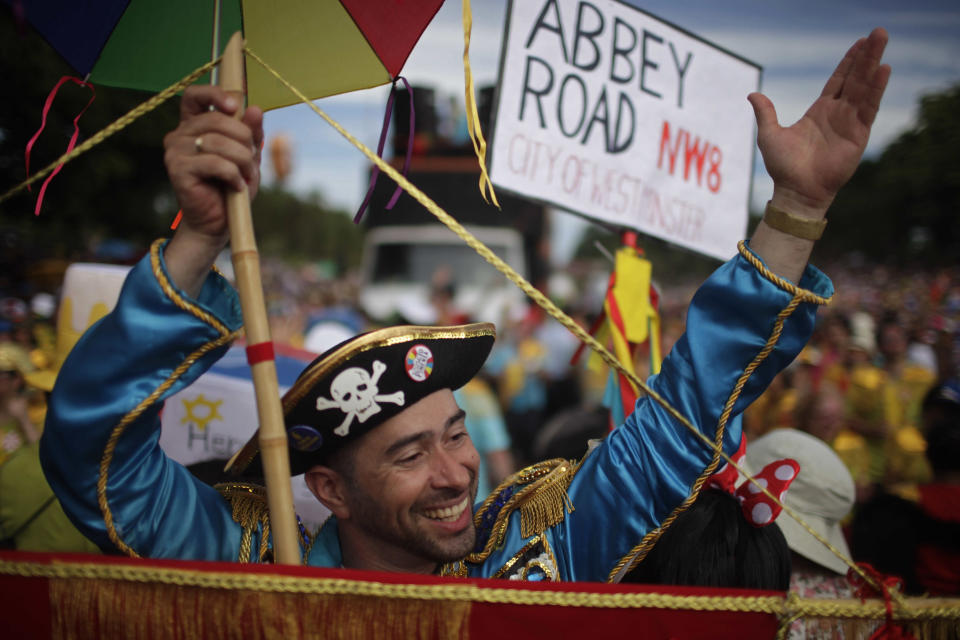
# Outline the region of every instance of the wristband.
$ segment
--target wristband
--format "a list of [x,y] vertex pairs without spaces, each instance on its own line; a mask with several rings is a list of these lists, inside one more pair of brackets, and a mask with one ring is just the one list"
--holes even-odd
[[822,235],[827,223],[826,219],[817,220],[796,215],[778,208],[768,201],[763,218],[767,226],[792,236],[807,240],[818,240]]

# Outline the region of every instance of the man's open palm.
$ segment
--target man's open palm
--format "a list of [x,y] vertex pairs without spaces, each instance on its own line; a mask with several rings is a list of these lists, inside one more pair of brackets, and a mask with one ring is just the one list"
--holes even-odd
[[758,143],[768,172],[779,189],[788,189],[797,200],[812,207],[826,209],[839,189],[855,172],[868,140],[871,128],[890,75],[890,66],[879,63],[888,39],[885,29],[877,28],[867,38],[858,40],[849,50],[826,83],[821,94],[800,120],[790,127],[780,127],[773,103],[761,93],[753,93],[748,98],[754,109],[758,124]]

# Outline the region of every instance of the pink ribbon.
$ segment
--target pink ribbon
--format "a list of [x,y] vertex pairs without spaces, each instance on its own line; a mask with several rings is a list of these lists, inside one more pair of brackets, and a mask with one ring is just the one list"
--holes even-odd
[[[412,158],[415,122],[414,101],[413,92],[407,80],[402,76],[398,76],[394,81],[394,86],[391,90],[386,109],[377,149],[377,155],[382,158],[383,148],[384,148],[395,98],[395,87],[397,81],[402,81],[409,95],[409,129],[406,154],[401,173],[406,178]],[[376,181],[381,170],[375,164],[372,169],[367,193],[354,218],[354,224],[359,223],[372,197]],[[385,207],[386,210],[391,210],[402,192],[402,188],[398,185],[389,201]]]
[[[62,85],[68,81],[72,82],[82,87],[89,88],[92,94],[87,104],[77,115],[73,120],[74,130],[67,147],[65,153],[72,151],[77,141],[79,134],[78,121],[95,99],[95,91],[92,85],[81,79],[69,76],[63,76],[47,96],[42,112],[42,120],[40,128],[27,143],[25,153],[26,174],[28,179],[30,172],[30,155],[33,147],[46,125],[47,116],[57,93]],[[53,178],[59,173],[63,166],[61,162],[43,182],[35,206],[35,215],[39,215],[46,189]]]

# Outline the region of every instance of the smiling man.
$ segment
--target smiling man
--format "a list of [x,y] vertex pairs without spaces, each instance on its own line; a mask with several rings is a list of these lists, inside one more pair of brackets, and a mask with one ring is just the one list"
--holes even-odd
[[[493,326],[480,324],[451,327],[393,327],[358,336],[330,350],[309,366],[283,399],[292,472],[306,472],[310,489],[334,514],[315,537],[304,535],[304,560],[309,565],[532,580],[612,580],[642,559],[718,465],[711,451],[659,404],[643,397],[627,420],[580,461],[546,460],[512,475],[475,506],[478,458],[452,394],[478,371],[494,342]],[[239,121],[230,117],[240,106],[216,87],[192,87],[183,95],[180,126],[165,138],[167,169],[185,217],[170,242],[158,242],[129,275],[115,310],[83,336],[64,365],[51,399],[41,450],[46,474],[72,521],[101,547],[134,555],[260,562],[269,559],[269,524],[261,489],[240,483],[212,490],[164,455],[158,444],[161,401],[191,383],[222,354],[242,323],[236,292],[210,267],[228,238],[223,190],[258,186],[262,112],[252,106]],[[732,454],[740,443],[740,413],[797,354],[810,336],[816,310],[833,292],[828,278],[806,263],[834,196],[858,165],[891,70],[880,62],[887,34],[879,28],[852,46],[803,118],[791,127],[779,127],[773,105],[761,93],[749,96],[759,127],[758,143],[775,186],[771,201],[749,244],[707,280],[691,302],[686,329],[649,385],[704,435]],[[232,460],[235,469],[255,469],[258,451],[251,443]]]

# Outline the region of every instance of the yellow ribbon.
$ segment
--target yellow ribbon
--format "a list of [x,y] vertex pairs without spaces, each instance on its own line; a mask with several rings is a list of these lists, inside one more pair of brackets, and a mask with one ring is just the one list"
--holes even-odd
[[[472,16],[470,4],[470,0],[464,0],[462,5],[464,36],[464,48],[463,59],[465,79],[465,106],[468,129],[479,163],[481,175],[479,181],[480,192],[486,202],[491,202],[500,209],[492,183],[487,172],[485,156],[486,152],[486,143],[481,129],[478,111],[475,98],[475,92],[469,59],[469,50],[472,27]],[[490,196],[488,200],[487,193],[488,188]]]

